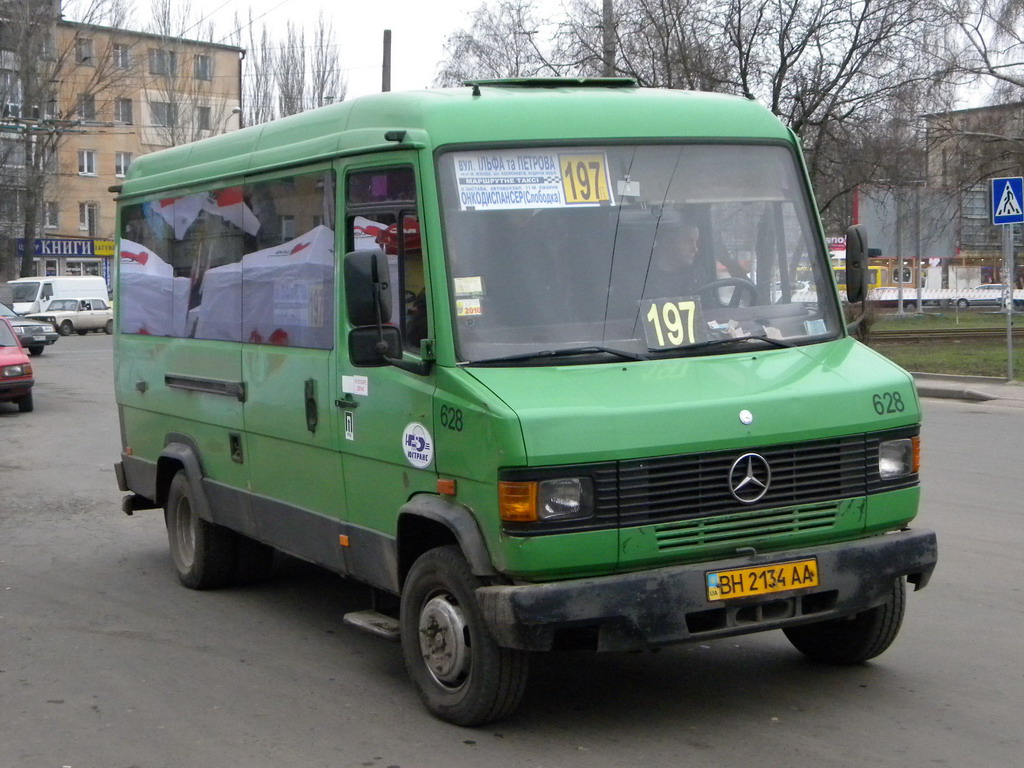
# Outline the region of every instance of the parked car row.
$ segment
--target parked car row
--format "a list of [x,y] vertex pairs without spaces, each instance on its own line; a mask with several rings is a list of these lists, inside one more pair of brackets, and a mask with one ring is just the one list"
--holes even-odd
[[74,332],[83,335],[91,331],[102,331],[108,334],[113,334],[113,311],[109,302],[103,299],[94,298],[90,299],[55,299],[50,302],[47,310],[40,313],[26,315],[26,317],[42,321],[53,326],[60,335],[67,336]]
[[32,366],[11,323],[6,316],[0,316],[0,402],[12,402],[16,404],[20,412],[25,413],[34,410],[32,390],[34,383]]
[[5,317],[23,346],[33,355],[41,355],[46,346],[53,344],[58,339],[58,334],[53,325],[41,320],[20,316],[4,304],[0,304],[0,316]]

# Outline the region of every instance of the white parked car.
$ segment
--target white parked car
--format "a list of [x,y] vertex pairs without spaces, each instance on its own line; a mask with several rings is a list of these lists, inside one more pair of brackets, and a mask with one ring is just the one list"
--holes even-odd
[[83,335],[90,331],[103,331],[108,334],[113,333],[113,310],[108,301],[96,298],[86,299],[65,299],[52,300],[48,309],[43,313],[27,315],[28,317],[52,324],[60,335],[66,336],[74,332]]

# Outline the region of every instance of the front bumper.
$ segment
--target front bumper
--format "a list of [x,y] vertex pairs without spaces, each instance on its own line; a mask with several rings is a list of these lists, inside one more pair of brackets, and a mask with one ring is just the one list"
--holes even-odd
[[34,382],[32,377],[27,379],[19,379],[4,381],[0,381],[0,401],[8,401],[17,399],[31,392]]
[[[676,643],[743,634],[850,615],[880,605],[890,593],[893,580],[903,576],[919,590],[927,584],[937,559],[936,534],[925,530],[904,530],[856,541],[591,578],[540,584],[480,587],[476,594],[488,628],[499,645],[525,650],[551,650],[559,638],[596,633],[597,651],[646,649]],[[817,557],[820,585],[814,588],[727,601],[708,601],[705,582],[707,572],[778,563]]]

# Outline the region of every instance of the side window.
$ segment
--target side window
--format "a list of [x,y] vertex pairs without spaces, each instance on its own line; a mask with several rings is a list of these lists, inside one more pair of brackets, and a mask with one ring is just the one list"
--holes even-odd
[[53,291],[52,284],[48,283],[44,283],[42,289],[41,294],[41,298],[45,300],[51,299],[53,295]]
[[[125,206],[121,213],[122,225],[120,246],[121,299],[118,304],[123,332],[301,347],[331,348],[333,344],[334,288],[334,226],[335,197],[333,172],[327,171],[219,188],[198,194]],[[286,215],[292,219],[295,228],[285,231],[279,224]]]
[[347,229],[346,250],[382,249],[388,258],[392,296],[392,316],[389,321],[399,327],[405,349],[418,354],[421,340],[429,336],[424,256],[421,239],[414,170],[411,165],[356,171],[348,175],[346,186]]
[[254,232],[251,250],[242,258],[242,341],[324,349],[332,349],[334,334],[334,237],[335,196],[333,172],[321,172],[246,184],[244,194],[260,227]]

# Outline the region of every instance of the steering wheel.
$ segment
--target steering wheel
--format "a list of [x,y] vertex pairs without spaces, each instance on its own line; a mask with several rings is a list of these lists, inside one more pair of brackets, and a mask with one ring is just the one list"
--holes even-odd
[[746,306],[751,306],[757,303],[757,287],[753,282],[745,278],[728,277],[714,280],[703,285],[696,291],[700,295],[714,296],[714,300],[720,305],[721,301],[719,296],[716,292],[718,288],[729,287],[734,287],[728,306],[733,308],[743,306],[741,299],[745,293],[750,296]]

